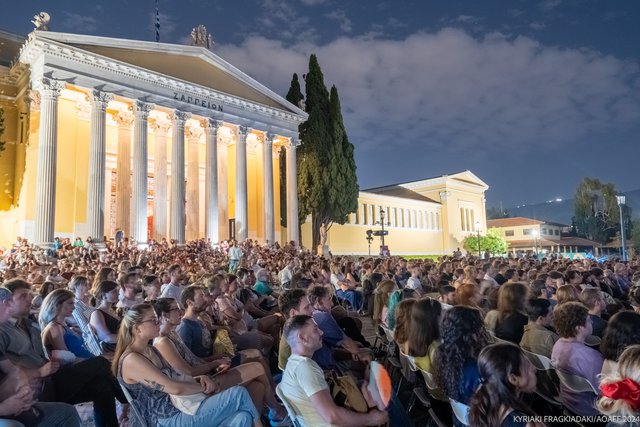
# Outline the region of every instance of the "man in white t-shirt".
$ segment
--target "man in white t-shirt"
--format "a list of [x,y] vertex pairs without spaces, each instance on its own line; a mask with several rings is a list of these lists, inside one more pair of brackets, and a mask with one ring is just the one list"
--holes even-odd
[[[311,358],[314,352],[322,347],[322,333],[313,319],[306,315],[298,315],[289,319],[284,328],[284,334],[292,350],[292,354],[289,358],[279,387],[283,395],[287,397],[288,402],[301,416],[301,425],[309,427],[330,427],[336,425],[377,425],[385,423],[388,419],[388,413],[374,409],[366,413],[358,413],[336,405],[332,399],[323,371],[317,363]],[[361,387],[366,400],[369,396],[365,384]]]
[[161,292],[161,297],[171,298],[175,299],[181,309],[185,309],[181,304],[181,295],[184,288],[181,283],[184,278],[182,271],[182,267],[178,264],[175,264],[170,267],[168,271],[170,279],[170,282],[162,287]]

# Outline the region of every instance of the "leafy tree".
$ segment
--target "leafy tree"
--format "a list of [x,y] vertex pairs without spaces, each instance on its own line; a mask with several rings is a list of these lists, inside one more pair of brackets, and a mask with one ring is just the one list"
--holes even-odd
[[629,237],[628,243],[627,244],[629,248],[633,248],[636,253],[640,253],[640,219],[636,219],[631,222],[631,231]]
[[[607,242],[614,238],[620,227],[620,217],[616,197],[618,193],[613,183],[602,183],[597,179],[587,177],[578,185],[574,199],[575,201],[575,213],[572,221],[575,226],[577,234],[596,241]],[[623,222],[628,233],[629,219],[631,215],[631,208],[625,205],[623,207]]]
[[493,219],[510,218],[511,214],[505,209],[501,209],[493,207],[489,207],[491,208],[488,208],[486,213],[487,215],[487,219]]
[[306,111],[309,115],[308,119],[301,127],[302,144],[299,149],[298,176],[298,199],[301,217],[312,214],[312,247],[317,249],[320,244],[324,248],[329,230],[334,222],[345,224],[348,213],[356,211],[357,205],[358,187],[355,172],[355,161],[353,155],[353,145],[349,143],[344,127],[337,89],[333,86],[330,97],[324,82],[324,78],[316,56],[311,54],[309,65],[309,71],[305,78],[306,86]]
[[[506,253],[508,248],[508,245],[505,239],[498,230],[494,228],[495,229],[489,229],[486,235],[480,235],[480,249],[482,253],[487,251],[493,255],[498,255]],[[468,235],[463,241],[463,245],[464,249],[471,253],[477,253],[478,249],[478,235]]]
[[0,152],[2,152],[5,148],[5,143],[2,139],[5,130],[4,123],[4,110],[1,106],[0,109]]

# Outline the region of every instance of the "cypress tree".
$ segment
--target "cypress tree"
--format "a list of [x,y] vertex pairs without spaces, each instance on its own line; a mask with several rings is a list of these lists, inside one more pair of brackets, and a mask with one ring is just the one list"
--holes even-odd
[[4,110],[1,106],[0,109],[0,152],[4,151],[5,145],[5,144],[2,139],[5,130],[4,123]]
[[311,55],[309,63],[309,72],[306,77],[306,111],[309,115],[308,119],[301,127],[302,144],[299,149],[298,162],[298,199],[300,210],[300,217],[304,218],[308,213],[312,214],[312,247],[316,250],[320,244],[324,248],[329,230],[333,223],[345,224],[348,213],[356,211],[357,206],[358,188],[353,146],[349,141],[345,131],[337,89],[332,86],[331,97],[325,86],[322,72],[315,55]]

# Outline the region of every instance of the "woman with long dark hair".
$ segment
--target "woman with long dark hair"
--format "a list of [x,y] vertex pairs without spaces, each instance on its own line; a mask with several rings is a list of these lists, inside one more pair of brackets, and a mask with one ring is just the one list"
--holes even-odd
[[518,347],[508,343],[500,343],[487,346],[481,352],[478,359],[478,368],[482,381],[479,387],[470,400],[470,422],[475,427],[540,427],[544,424],[521,421],[517,418],[524,416],[536,416],[522,397],[522,393],[531,393],[535,391],[537,382],[535,368]]
[[426,372],[433,374],[434,369],[433,365],[437,348],[440,344],[440,319],[442,312],[442,306],[437,300],[430,298],[425,298],[416,302],[413,306],[411,312],[411,327],[408,334],[408,355],[414,358],[416,367]]
[[480,310],[466,306],[455,306],[444,313],[441,325],[441,343],[436,352],[436,364],[438,368],[433,374],[437,385],[450,398],[462,403],[467,403],[479,384],[480,380],[477,364],[478,355],[487,344],[489,339]]
[[623,351],[629,346],[640,344],[640,314],[633,311],[622,311],[612,316],[604,332],[600,346],[600,350],[605,360],[602,369],[602,375],[608,375],[616,371],[618,360]]

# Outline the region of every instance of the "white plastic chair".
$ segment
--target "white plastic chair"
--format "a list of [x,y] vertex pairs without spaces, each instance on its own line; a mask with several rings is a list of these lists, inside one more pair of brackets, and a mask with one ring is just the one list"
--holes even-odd
[[295,408],[284,394],[282,391],[280,383],[276,387],[276,393],[279,398],[282,402],[294,426],[295,427],[304,427],[301,414],[296,411]]
[[457,401],[450,398],[449,397],[449,401],[451,405],[454,415],[459,422],[466,426],[470,426],[469,415],[470,407],[467,405]]

